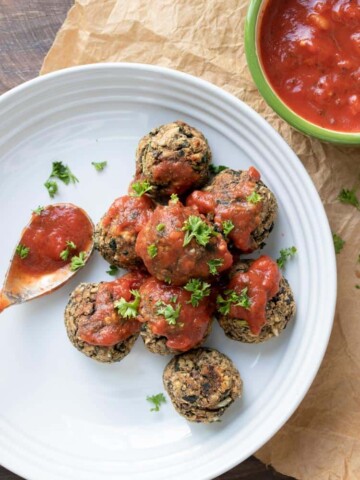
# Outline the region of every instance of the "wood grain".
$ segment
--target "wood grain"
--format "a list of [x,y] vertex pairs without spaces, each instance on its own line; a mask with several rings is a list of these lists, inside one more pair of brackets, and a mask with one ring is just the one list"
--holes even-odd
[[[73,3],[73,0],[0,0],[0,94],[21,83],[37,76],[41,66],[43,59],[51,45],[60,26],[64,20],[68,10]],[[262,480],[291,479],[276,473],[272,468],[268,469],[260,462],[252,457],[228,472],[220,476],[217,480]],[[21,478],[0,466],[0,480],[21,480]]]

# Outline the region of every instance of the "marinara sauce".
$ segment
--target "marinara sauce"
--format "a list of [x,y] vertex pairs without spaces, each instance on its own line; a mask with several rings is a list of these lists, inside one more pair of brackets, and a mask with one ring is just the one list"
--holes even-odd
[[260,30],[260,54],[264,70],[272,86],[282,100],[294,111],[309,121],[327,129],[350,132],[360,132],[360,0],[269,0],[265,9]]

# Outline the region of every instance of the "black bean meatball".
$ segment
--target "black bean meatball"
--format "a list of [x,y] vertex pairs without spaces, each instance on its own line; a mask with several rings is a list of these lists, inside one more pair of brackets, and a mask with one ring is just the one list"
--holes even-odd
[[126,195],[115,200],[112,204],[107,212],[96,226],[94,237],[94,245],[106,261],[113,265],[127,269],[144,268],[142,260],[135,252],[135,245],[138,233],[146,222],[149,220],[155,207],[154,203],[148,196],[144,195],[137,197]]
[[235,248],[248,253],[261,248],[265,240],[273,228],[277,213],[277,203],[274,195],[260,179],[260,175],[255,168],[251,167],[246,171],[237,171],[226,169],[214,176],[210,183],[201,191],[194,191],[187,199],[186,205],[195,206],[199,209],[200,213],[207,214],[209,219],[215,223],[217,229],[223,232],[227,239]]
[[208,179],[209,173],[209,164],[211,160],[211,153],[206,139],[201,132],[181,121],[176,121],[154,129],[140,140],[136,153],[136,176],[146,179],[153,188],[152,194],[160,196],[164,195],[181,194],[192,189],[201,187]]
[[168,364],[164,370],[163,379],[164,386],[176,410],[190,422],[209,423],[218,421],[227,409],[242,393],[242,382],[239,372],[229,358],[216,350],[207,348],[199,348],[174,357]]

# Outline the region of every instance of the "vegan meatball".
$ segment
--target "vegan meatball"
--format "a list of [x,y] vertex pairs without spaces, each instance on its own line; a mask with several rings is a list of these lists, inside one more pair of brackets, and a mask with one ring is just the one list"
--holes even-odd
[[256,260],[241,260],[234,265],[230,273],[231,280],[222,294],[217,297],[217,318],[226,335],[231,339],[247,343],[260,343],[280,334],[286,327],[289,321],[293,318],[296,309],[293,294],[287,281],[281,274],[276,262],[267,256],[263,255]]
[[232,257],[228,250],[227,245],[221,234],[217,233],[203,215],[199,214],[196,208],[183,206],[177,199],[169,202],[169,206],[158,206],[150,219],[138,235],[135,250],[137,255],[142,258],[146,267],[150,273],[158,279],[174,285],[184,285],[192,278],[206,279],[231,267],[232,263]]
[[147,195],[135,196],[126,195],[115,200],[95,228],[94,241],[94,245],[106,261],[113,265],[127,269],[143,268],[143,263],[141,259],[135,252],[135,245],[137,236],[140,230],[143,226],[150,218],[155,207],[154,203]]
[[139,334],[141,325],[137,319],[140,297],[138,293],[138,289],[148,276],[138,272],[132,272],[112,282],[94,283],[81,283],[72,293],[65,311],[65,324],[68,336],[73,345],[85,355],[101,362],[109,363],[119,361],[129,353]]
[[212,318],[215,308],[215,302],[211,290],[210,284],[197,279],[192,279],[183,287],[170,286],[154,278],[150,278],[140,288],[141,299],[139,313],[139,321],[144,322],[141,333],[146,348],[152,352],[164,355],[174,353],[180,353],[203,344],[211,330]]
[[136,176],[140,176],[147,180],[154,189],[152,193],[159,196],[184,193],[188,190],[201,187],[208,179],[209,173],[209,165],[211,161],[211,153],[206,139],[202,133],[196,129],[181,121],[176,121],[154,129],[140,140],[136,153]]
[[209,423],[218,421],[225,411],[242,393],[242,383],[239,372],[229,358],[216,350],[207,348],[199,348],[174,357],[165,368],[163,375],[164,386],[176,410],[190,422]]
[[249,253],[260,248],[272,229],[277,215],[277,203],[274,195],[260,179],[260,174],[253,166],[246,171],[236,171],[229,169],[225,169],[215,176],[207,187],[200,191],[193,191],[188,198],[186,204],[190,206],[196,206],[200,212],[207,215],[210,220],[214,222],[217,229],[222,232],[233,245],[242,252]]

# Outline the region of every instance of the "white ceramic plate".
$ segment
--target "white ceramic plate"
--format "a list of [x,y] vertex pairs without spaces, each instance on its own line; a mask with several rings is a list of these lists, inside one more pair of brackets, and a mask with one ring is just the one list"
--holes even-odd
[[[159,480],[210,479],[238,464],[266,442],[285,422],[305,395],[317,371],[325,351],[331,329],[336,295],[336,272],[331,234],[319,197],[309,177],[298,159],[284,141],[261,117],[240,101],[211,84],[181,73],[157,67],[132,64],[106,64],[69,69],[31,81],[2,96],[0,102],[0,204],[1,242],[0,277],[4,276],[13,249],[32,209],[51,202],[44,186],[54,160],[60,160],[69,165],[81,182],[75,186],[60,185],[60,193],[52,202],[70,201],[84,208],[96,223],[115,198],[125,193],[134,170],[134,153],[139,138],[155,126],[178,119],[188,122],[203,131],[210,143],[215,163],[241,169],[254,165],[259,169],[265,182],[275,193],[279,202],[279,219],[264,251],[277,258],[280,248],[296,245],[299,253],[286,267],[286,275],[293,288],[298,307],[296,319],[280,338],[261,345],[246,345],[227,339],[219,328],[215,327],[208,344],[229,355],[238,367],[244,380],[244,398],[232,406],[219,424],[207,426],[188,423],[175,413],[169,400],[159,413],[152,413],[145,397],[162,391],[162,371],[169,358],[152,355],[145,350],[140,339],[131,354],[120,363],[111,365],[98,364],[76,351],[68,341],[63,323],[63,312],[69,294],[80,281],[112,280],[106,273],[107,265],[96,253],[88,266],[68,284],[50,296],[6,310],[1,316],[0,382],[0,464],[29,479],[44,480],[120,480]],[[90,162],[108,161],[106,170],[97,173]]]

